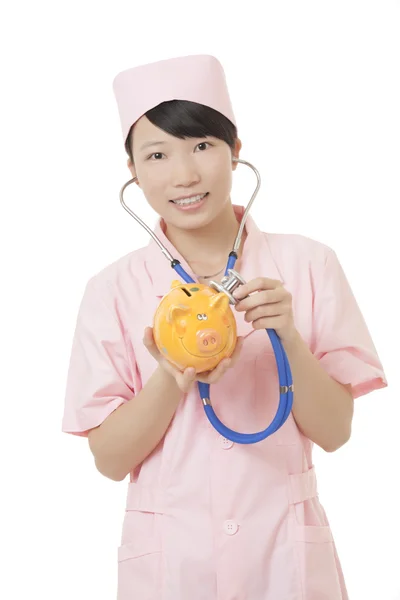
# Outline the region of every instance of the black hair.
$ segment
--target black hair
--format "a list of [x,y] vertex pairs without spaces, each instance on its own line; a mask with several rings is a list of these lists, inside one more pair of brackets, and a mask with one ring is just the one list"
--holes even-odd
[[[190,138],[200,138],[211,136],[223,140],[234,150],[237,133],[237,128],[230,120],[221,113],[205,105],[194,102],[182,100],[172,100],[164,102],[149,110],[145,115],[151,123],[163,130],[167,133],[181,139]],[[130,130],[125,143],[125,149],[133,164],[132,145],[132,135],[134,128],[134,124]]]

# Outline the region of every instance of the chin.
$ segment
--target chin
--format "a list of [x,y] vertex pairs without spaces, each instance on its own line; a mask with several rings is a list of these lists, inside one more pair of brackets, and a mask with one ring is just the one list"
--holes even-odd
[[194,215],[183,215],[176,224],[176,226],[182,229],[188,230],[192,230],[201,229],[206,227],[210,225],[215,219],[218,216],[208,211],[200,214]]

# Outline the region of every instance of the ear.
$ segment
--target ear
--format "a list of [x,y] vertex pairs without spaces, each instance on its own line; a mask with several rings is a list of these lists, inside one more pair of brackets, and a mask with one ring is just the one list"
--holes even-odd
[[183,317],[189,315],[191,311],[189,306],[180,304],[181,305],[171,305],[168,312],[168,321],[171,323],[175,320]]
[[229,305],[229,300],[226,294],[222,292],[217,294],[210,300],[210,308],[214,310],[217,310],[224,314],[227,312]]
[[171,288],[169,289],[173,289],[181,286],[182,284],[182,282],[178,280],[173,280],[171,284]]
[[185,317],[189,315],[191,311],[188,305],[172,305],[169,309],[167,320],[176,330],[179,337],[183,337],[186,329],[186,322]]
[[[135,167],[130,158],[128,158],[127,163],[128,168],[130,171],[132,175],[132,178],[138,177],[137,176]],[[140,187],[139,181],[134,182]]]
[[[235,158],[239,158],[240,151],[242,147],[242,144],[240,139],[238,138],[236,138],[235,143],[235,148],[232,153]],[[232,162],[232,170],[236,170],[238,162]]]

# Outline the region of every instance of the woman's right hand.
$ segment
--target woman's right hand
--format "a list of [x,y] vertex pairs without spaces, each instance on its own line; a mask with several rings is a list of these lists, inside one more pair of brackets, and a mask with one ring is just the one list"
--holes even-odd
[[231,357],[223,359],[214,370],[196,374],[195,368],[188,368],[182,371],[168,362],[158,349],[155,343],[152,327],[146,327],[144,334],[143,342],[149,352],[162,368],[168,373],[173,376],[180,390],[185,393],[189,392],[195,381],[199,381],[203,383],[213,384],[220,380],[228,369],[234,367],[239,357],[243,342],[243,338],[238,337],[235,349]]

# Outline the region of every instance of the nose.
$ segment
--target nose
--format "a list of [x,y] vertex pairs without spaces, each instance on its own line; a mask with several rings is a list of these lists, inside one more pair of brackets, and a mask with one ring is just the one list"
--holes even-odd
[[194,164],[189,160],[185,160],[182,158],[179,162],[175,169],[174,174],[174,186],[178,188],[183,187],[190,188],[199,183],[199,176],[196,168]]
[[220,346],[221,342],[221,337],[219,333],[215,330],[211,329],[204,329],[197,332],[196,336],[197,344],[198,348],[202,354],[210,354],[216,351],[216,349]]

